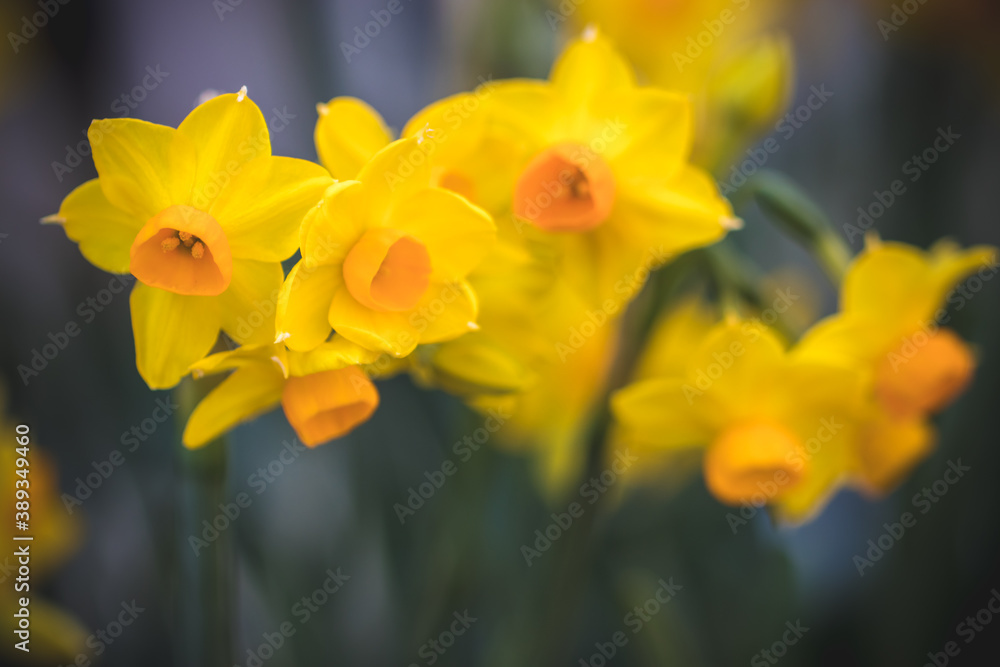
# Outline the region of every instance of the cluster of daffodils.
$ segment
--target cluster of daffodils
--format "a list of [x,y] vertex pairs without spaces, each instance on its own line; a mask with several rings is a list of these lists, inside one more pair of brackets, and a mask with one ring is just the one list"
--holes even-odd
[[848,269],[841,291],[839,312],[816,323],[793,345],[760,319],[730,314],[719,319],[709,305],[691,297],[664,316],[633,384],[616,393],[612,401],[621,437],[664,465],[691,447],[701,449],[705,484],[717,498],[732,505],[769,503],[779,517],[792,521],[807,519],[841,486],[848,485],[872,494],[887,492],[930,451],[935,435],[928,418],[952,402],[969,384],[976,364],[973,352],[945,323],[950,319],[945,303],[957,284],[972,273],[991,277],[997,266],[996,248],[978,247],[963,252],[945,241],[926,252],[899,243],[884,243],[873,237]]
[[[377,112],[355,98],[336,98],[318,106],[315,141],[320,163],[271,155],[267,125],[245,89],[201,103],[176,129],[131,119],[96,121],[89,132],[98,176],[74,190],[47,222],[58,223],[96,267],[137,278],[131,301],[137,368],[151,389],[173,388],[184,376],[226,375],[191,413],[182,440],[197,448],[279,404],[303,443],[313,447],[343,435],[370,418],[380,403],[373,380],[406,371],[420,384],[453,392],[475,408],[511,414],[497,443],[536,454],[545,485],[557,489],[581,470],[583,441],[622,342],[623,315],[653,271],[685,252],[715,243],[742,225],[710,177],[692,158],[699,131],[699,102],[686,90],[640,85],[631,66],[610,41],[591,28],[562,52],[548,80],[488,81],[474,91],[446,98],[415,114],[396,139]],[[951,284],[983,259],[983,252],[940,247],[929,256],[889,244],[865,251],[845,281],[843,313],[823,322],[792,348],[768,327],[729,316],[718,323],[694,302],[671,311],[642,358],[635,383],[613,397],[618,437],[665,458],[680,447],[703,446],[707,485],[724,502],[738,502],[762,478],[780,472],[787,477],[773,503],[800,517],[845,478],[884,488],[929,448],[927,416],[961,390],[972,371],[972,356],[954,334],[935,333],[915,357],[886,371],[883,356],[909,335]],[[769,115],[779,106],[786,74],[746,79],[777,60],[769,52],[748,54],[717,80],[730,99],[764,95]],[[721,354],[733,360],[708,386],[693,377]],[[824,444],[821,451],[806,451],[808,440],[823,427]],[[281,263],[298,254],[287,276]]]

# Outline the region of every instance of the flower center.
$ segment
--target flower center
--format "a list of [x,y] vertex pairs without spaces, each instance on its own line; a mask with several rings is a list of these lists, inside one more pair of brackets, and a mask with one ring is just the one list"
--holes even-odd
[[876,393],[887,410],[896,417],[910,417],[937,411],[945,407],[963,391],[971,379],[976,363],[968,346],[951,330],[941,329],[932,334],[915,333],[887,354],[878,367],[876,373]]
[[763,494],[769,502],[782,492],[791,488],[803,475],[807,459],[799,438],[785,427],[767,422],[749,422],[732,426],[717,436],[708,449],[704,462],[705,479],[709,490],[723,502],[735,505],[757,494]]
[[283,390],[282,405],[287,418],[304,444],[313,447],[346,434],[369,418],[378,406],[379,398],[377,391],[370,379],[356,365],[344,368],[321,372],[299,377],[294,376],[288,379]]
[[371,309],[382,312],[397,312],[410,310],[417,305],[428,287],[431,273],[430,257],[424,245],[417,240],[398,231],[386,228],[375,228],[367,231],[348,253],[343,263],[343,275],[347,289],[358,302]]
[[219,295],[228,288],[232,273],[232,259],[227,238],[216,220],[209,214],[189,206],[177,205],[167,208],[148,220],[139,232],[130,248],[130,272],[144,284],[186,295]]
[[533,158],[523,171],[516,185],[513,206],[516,215],[547,231],[585,231],[600,225],[611,213],[615,196],[615,183],[613,174],[607,163],[597,154],[585,147],[572,144],[560,144],[546,149]]

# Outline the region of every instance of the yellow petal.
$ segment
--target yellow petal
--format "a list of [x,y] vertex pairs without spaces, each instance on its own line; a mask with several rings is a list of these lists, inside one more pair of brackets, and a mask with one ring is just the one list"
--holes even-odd
[[335,292],[343,283],[340,266],[323,266],[306,267],[303,260],[295,265],[283,284],[278,299],[276,319],[277,334],[291,350],[308,351],[326,341],[331,331],[328,314]]
[[340,180],[355,179],[365,163],[392,140],[390,132],[377,112],[361,100],[349,97],[339,97],[317,106],[319,118],[315,128],[314,139],[320,160],[334,178]]
[[219,95],[196,107],[180,124],[178,131],[193,142],[197,151],[197,166],[194,174],[193,205],[203,210],[208,210],[215,198],[221,191],[242,169],[244,165],[256,158],[271,156],[271,148],[267,124],[257,105],[244,92]]
[[274,408],[280,403],[285,381],[279,369],[273,365],[262,363],[240,368],[234,372],[206,396],[193,411],[185,428],[182,439],[185,446],[192,449],[200,447],[217,438],[238,425]]
[[622,92],[634,86],[634,74],[630,65],[608,40],[598,35],[591,35],[573,42],[567,47],[555,63],[550,78],[555,89],[573,105],[587,104],[600,94]]
[[438,347],[431,360],[434,371],[434,378],[445,390],[463,395],[492,394],[507,394],[524,390],[535,380],[535,374],[507,350],[491,341],[478,332],[473,332]]
[[623,183],[636,180],[662,182],[668,179],[684,166],[690,155],[694,134],[692,102],[688,96],[655,89],[636,89],[623,94],[617,93],[601,98],[600,114],[607,118],[595,134],[594,149],[612,164],[616,179]]
[[996,251],[994,247],[980,246],[961,251],[950,245],[939,245],[929,253],[903,243],[881,243],[874,247],[869,247],[856,258],[845,277],[841,298],[841,310],[846,313],[868,315],[906,334],[931,319],[946,297],[959,281],[979,268],[995,266]]
[[312,209],[304,216],[299,233],[303,260],[309,267],[335,264],[339,265],[368,228],[370,216],[368,203],[365,198],[363,184],[357,181],[341,181],[330,186],[325,192],[322,205]]
[[411,235],[424,244],[431,258],[432,277],[441,280],[454,280],[463,278],[480,263],[492,247],[496,237],[496,230],[490,215],[453,192],[439,188],[428,188],[401,203],[393,209],[391,227]]
[[516,79],[491,84],[490,111],[492,121],[506,129],[517,143],[524,144],[524,160],[530,158],[534,151],[552,142],[566,139],[561,133],[565,117],[560,98],[551,85],[541,81]]
[[264,345],[245,345],[234,349],[216,353],[204,358],[193,364],[189,369],[195,380],[205,375],[210,375],[233,370],[250,365],[258,365],[267,360],[273,361],[279,369],[283,367],[287,369],[287,351],[283,345],[268,344]]
[[387,352],[397,357],[402,357],[413,351],[419,341],[419,333],[417,328],[410,320],[410,313],[402,312],[381,312],[372,310],[358,303],[341,282],[334,295],[328,314],[329,323],[338,334],[370,350]]
[[215,199],[209,212],[225,230],[233,257],[273,262],[281,261],[291,256],[298,246],[300,225],[307,212],[319,205],[327,188],[333,181],[321,166],[308,161],[285,157],[262,157],[247,163]]
[[140,284],[135,285],[130,297],[131,313],[138,371],[151,389],[165,389],[176,385],[191,365],[206,355],[217,341],[220,325],[220,311],[217,297],[181,295]]
[[674,449],[706,445],[711,441],[716,430],[716,426],[704,420],[704,415],[714,407],[711,396],[698,396],[692,393],[687,381],[680,378],[664,378],[642,381],[628,386],[612,395],[611,409],[621,431],[621,436],[626,443],[665,449]]
[[88,134],[102,190],[111,204],[140,218],[144,221],[171,205],[188,203],[192,190],[196,158],[194,145],[176,129],[135,119],[124,118],[96,120],[90,126]]
[[44,222],[61,224],[68,238],[78,243],[81,252],[87,260],[99,268],[112,273],[129,273],[130,250],[134,238],[145,222],[143,218],[126,212],[112,205],[105,196],[98,180],[93,179],[77,187],[63,201],[57,214],[43,219]]
[[380,354],[366,349],[348,340],[342,336],[335,336],[329,341],[322,343],[308,352],[297,352],[293,351],[289,353],[289,371],[291,376],[302,376],[352,366],[363,365],[373,363],[379,358]]
[[274,323],[278,297],[284,277],[280,262],[262,262],[245,260],[234,260],[232,277],[229,288],[219,297],[222,328],[233,340],[241,344],[265,344],[273,342],[275,335]]
[[681,375],[687,367],[690,351],[698,347],[714,324],[719,320],[713,307],[702,298],[697,296],[688,296],[665,313],[656,325],[637,366],[635,377],[638,380]]
[[865,486],[874,493],[881,494],[888,492],[919,462],[929,454],[935,443],[935,431],[925,419],[894,419],[885,414],[879,414],[866,425],[858,442],[858,456],[861,463],[861,477]]
[[478,315],[478,303],[475,295],[468,283],[464,281],[447,283],[437,283],[431,284],[420,303],[410,316],[408,321],[416,328],[421,343],[434,343],[453,339],[477,328],[476,322]]
[[394,141],[376,154],[362,169],[357,179],[364,183],[365,195],[371,206],[376,221],[383,219],[393,202],[407,199],[431,185],[431,171],[428,156],[428,148],[420,145],[428,139],[411,137]]

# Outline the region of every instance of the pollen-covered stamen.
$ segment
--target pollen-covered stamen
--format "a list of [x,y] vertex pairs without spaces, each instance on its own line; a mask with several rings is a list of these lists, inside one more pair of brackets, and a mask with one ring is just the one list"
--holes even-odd
[[206,212],[188,206],[176,205],[167,208],[151,218],[138,233],[130,249],[130,272],[144,284],[180,294],[214,296],[223,293],[229,285],[232,273],[232,259],[227,238],[216,220]]
[[191,256],[195,259],[201,259],[205,254],[206,249],[204,243],[196,236],[190,232],[180,231],[176,231],[174,235],[166,238],[162,241],[161,246],[163,252],[171,252],[182,246],[189,249]]
[[546,231],[555,232],[581,232],[597,227],[609,217],[615,200],[615,180],[611,168],[600,156],[587,147],[573,144],[559,144],[548,147],[535,156],[522,171],[515,187],[513,206],[515,215]]

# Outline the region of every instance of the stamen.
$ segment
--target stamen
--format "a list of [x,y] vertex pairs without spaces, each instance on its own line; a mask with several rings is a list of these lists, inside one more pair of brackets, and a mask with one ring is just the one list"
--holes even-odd
[[201,259],[204,255],[205,251],[205,247],[201,241],[196,241],[191,247],[191,254],[194,259]]
[[176,249],[180,244],[180,240],[176,236],[167,238],[162,241],[161,245],[163,252],[170,252]]
[[178,236],[181,242],[183,242],[186,247],[190,248],[195,241],[194,235],[188,232],[178,231]]

